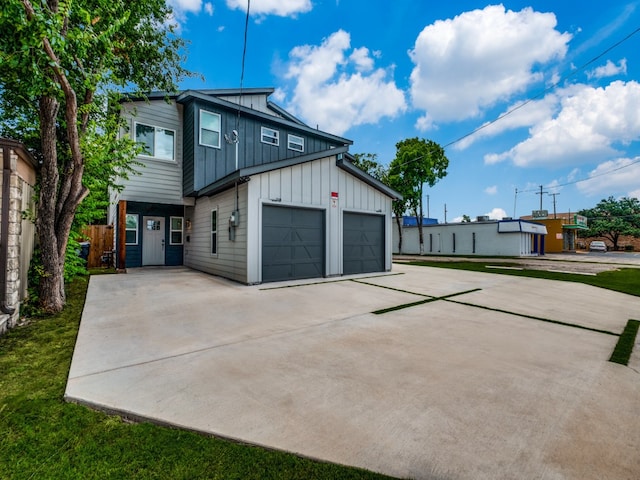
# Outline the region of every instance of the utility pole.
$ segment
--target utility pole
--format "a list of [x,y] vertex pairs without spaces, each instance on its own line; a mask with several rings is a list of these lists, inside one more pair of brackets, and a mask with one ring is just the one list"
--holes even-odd
[[447,207],[445,202],[444,207],[444,222],[446,225],[447,221]]
[[548,193],[549,192],[543,191],[543,187],[544,186],[540,185],[540,192],[536,193],[536,194],[540,195],[540,210],[542,210],[542,198],[543,194]]
[[427,218],[430,218],[430,214],[429,212],[430,208],[429,206],[430,204],[429,203],[430,200],[429,197],[428,193],[426,197],[427,201]]
[[556,213],[556,196],[561,194],[559,193],[551,193],[550,196],[553,196],[553,205],[554,219],[556,219],[557,218]]
[[514,210],[513,217],[514,219],[517,218],[516,215],[516,210],[517,198],[518,190],[516,186],[515,190],[514,205]]

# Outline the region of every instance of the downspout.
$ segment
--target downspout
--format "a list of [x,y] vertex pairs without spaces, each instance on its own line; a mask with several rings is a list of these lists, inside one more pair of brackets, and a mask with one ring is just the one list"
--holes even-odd
[[11,315],[15,312],[15,308],[7,305],[7,274],[8,252],[10,196],[11,168],[10,146],[4,145],[3,150],[2,194],[1,224],[0,227],[0,295],[2,295],[2,299],[0,303],[0,310],[5,314]]

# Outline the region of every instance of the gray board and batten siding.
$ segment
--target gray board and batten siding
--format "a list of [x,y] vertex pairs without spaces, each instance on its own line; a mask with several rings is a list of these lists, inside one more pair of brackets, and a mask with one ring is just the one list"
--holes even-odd
[[[217,97],[207,96],[193,92],[186,92],[176,100],[184,104],[185,135],[183,190],[185,196],[197,196],[199,191],[239,169],[246,169],[344,146],[351,143],[349,140],[312,129],[289,117],[283,119],[278,109],[266,108],[269,113],[247,109]],[[200,117],[200,110],[220,115],[220,148],[201,145],[199,141]],[[271,128],[279,132],[279,145],[262,142],[261,127]],[[288,148],[288,138],[290,134],[304,139],[304,151],[298,151]],[[238,164],[236,170],[236,160],[235,145],[226,141],[225,134],[233,141],[232,130],[238,131]]]

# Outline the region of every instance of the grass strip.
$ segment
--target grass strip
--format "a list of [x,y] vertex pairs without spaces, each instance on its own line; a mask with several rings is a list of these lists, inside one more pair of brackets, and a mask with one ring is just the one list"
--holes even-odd
[[63,400],[66,383],[87,289],[88,277],[81,277],[67,286],[67,305],[62,313],[49,317],[30,320],[29,324],[14,328],[0,338],[0,478],[4,480],[53,479],[161,479],[353,479],[366,480],[391,478],[364,470],[317,461],[286,453],[232,442],[188,431],[164,427],[148,423],[131,423],[117,416],[112,416]]
[[493,307],[489,307],[456,300],[452,300],[444,299],[444,300],[461,305],[483,309],[485,310],[517,316],[538,321],[576,328],[589,331],[615,336],[620,336],[617,333],[609,331],[561,321],[549,319],[521,313],[518,313]]
[[[622,268],[615,270],[600,272],[594,276],[590,276],[572,273],[565,273],[528,269],[521,270],[501,269],[494,269],[486,268],[490,265],[496,267],[496,261],[486,262],[454,261],[445,262],[421,260],[405,263],[411,265],[454,269],[505,275],[510,275],[551,280],[566,281],[590,285],[640,297],[640,268]],[[506,262],[502,266],[512,267],[518,264]]]
[[[433,297],[418,301],[405,304],[398,305],[391,307],[381,309],[371,312],[373,314],[379,315],[420,305],[440,300],[446,300],[449,298],[461,295],[476,292],[482,289],[478,288],[477,289],[467,290],[469,291],[458,292],[451,294],[439,297]],[[421,295],[420,293],[415,295]],[[411,292],[405,292],[408,293],[413,293]]]
[[609,360],[611,362],[627,366],[632,353],[636,338],[640,325],[640,321],[631,319],[627,323],[621,335],[620,336],[612,354]]

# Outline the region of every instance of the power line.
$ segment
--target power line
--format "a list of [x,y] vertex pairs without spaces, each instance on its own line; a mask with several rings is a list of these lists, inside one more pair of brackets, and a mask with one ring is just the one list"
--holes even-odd
[[443,146],[443,149],[455,144],[485,128],[497,122],[546,94],[554,89],[561,83],[575,75],[605,55],[612,50],[620,45],[639,32],[640,32],[640,26],[622,39],[609,47],[593,58],[570,73],[563,76],[558,81],[522,103],[508,110],[493,120],[480,126],[468,133],[450,142]]
[[[247,0],[247,7],[244,30],[243,51],[242,55],[241,68],[240,84],[239,97],[238,103],[240,108],[242,102],[243,86],[245,70],[245,65],[247,46],[248,30],[250,14],[250,5],[251,1]],[[239,131],[240,109],[239,107],[236,122],[236,131]]]
[[[590,177],[572,181],[560,184],[550,185],[545,186],[545,188],[555,188],[562,187],[592,180],[592,179],[607,175],[612,173],[634,165],[640,163],[640,157],[634,161],[626,165],[621,166],[598,174],[593,175]],[[524,190],[517,190],[517,193],[523,193],[538,192],[539,188]]]

